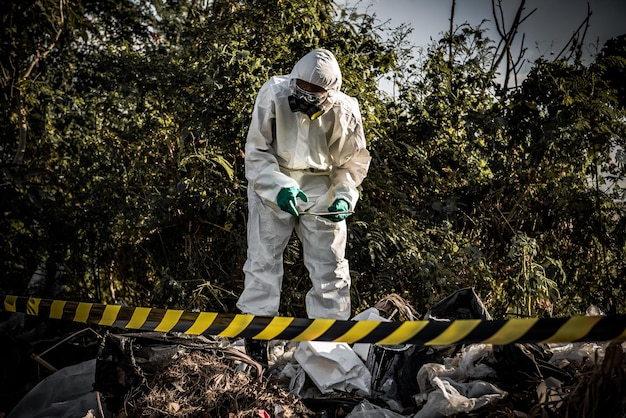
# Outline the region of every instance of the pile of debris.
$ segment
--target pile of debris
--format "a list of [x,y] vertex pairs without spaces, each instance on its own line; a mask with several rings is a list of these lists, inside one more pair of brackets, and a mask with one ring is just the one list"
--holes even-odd
[[103,396],[108,410],[128,418],[151,416],[208,417],[259,417],[259,411],[264,411],[264,416],[304,417],[315,416],[294,394],[263,376],[262,366],[242,351],[240,347],[232,345],[225,339],[208,338],[200,336],[168,335],[153,333],[106,335],[96,364],[94,389]]
[[[223,338],[155,333],[108,333],[101,337],[96,358],[74,364],[52,374],[30,390],[9,414],[7,418],[36,417],[227,417],[231,418],[256,417],[384,418],[477,417],[626,417],[626,373],[625,346],[620,343],[512,344],[501,346],[478,344],[436,347],[411,345],[389,346],[319,342],[270,341],[268,347],[268,365],[262,365],[246,354],[243,340],[231,341]],[[429,320],[492,319],[472,289],[462,289],[435,305],[424,317]],[[395,294],[353,319],[396,320],[415,320],[414,310]]]

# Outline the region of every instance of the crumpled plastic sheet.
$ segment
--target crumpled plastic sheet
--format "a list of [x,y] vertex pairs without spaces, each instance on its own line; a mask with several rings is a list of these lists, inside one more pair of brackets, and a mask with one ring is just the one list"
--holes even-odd
[[25,395],[10,413],[7,418],[46,418],[50,417],[65,418],[83,417],[90,411],[98,410],[97,395],[92,389],[94,379],[96,359],[85,362],[63,368],[44,379]]
[[550,344],[548,345],[552,354],[550,361],[551,364],[559,364],[562,360],[581,362],[590,360],[593,361],[595,360],[600,361],[604,358],[605,353],[606,343],[601,343],[586,342],[584,343]]
[[407,416],[392,411],[387,409],[382,408],[372,404],[366,400],[362,400],[358,405],[353,408],[351,412],[347,414],[345,418],[402,418]]
[[488,365],[480,363],[480,359],[487,357],[491,352],[491,345],[475,344],[467,347],[453,359],[446,359],[446,364],[428,363],[423,365],[416,378],[421,392],[413,397],[417,405],[423,404],[422,408],[413,418],[423,418],[444,417],[463,412],[469,412],[506,397],[508,393],[490,383],[480,380],[473,380],[466,383],[460,383],[470,379],[479,379],[496,376],[496,372]]
[[[478,380],[465,383],[460,383],[446,377],[433,377],[431,384],[438,389],[427,394],[421,394],[416,397],[418,398],[426,395],[426,402],[422,409],[415,414],[413,418],[434,418],[445,417],[464,412],[466,413],[480,408],[488,404],[506,397],[507,393],[490,383]],[[420,399],[416,399],[416,403],[420,403]]]
[[371,388],[371,374],[365,365],[348,344],[342,343],[310,341],[312,342],[300,342],[293,356],[322,393],[327,394],[337,391],[365,396],[369,396]]
[[470,378],[475,379],[482,379],[488,377],[497,377],[496,371],[488,365],[480,362],[481,359],[491,355],[492,349],[490,345],[480,344],[475,344],[465,347],[456,357],[444,359],[444,364],[434,363],[428,363],[423,365],[418,372],[417,377],[417,381],[421,392],[426,392],[432,387],[428,384],[435,377],[448,377],[455,380],[462,381]]

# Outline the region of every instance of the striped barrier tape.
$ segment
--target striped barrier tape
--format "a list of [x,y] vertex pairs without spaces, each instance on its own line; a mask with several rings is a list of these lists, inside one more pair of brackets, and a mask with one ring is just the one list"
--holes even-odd
[[8,312],[23,313],[28,315],[122,329],[163,332],[177,332],[192,335],[210,335],[231,338],[243,337],[264,340],[329,341],[349,343],[369,343],[387,345],[410,344],[432,346],[479,343],[501,345],[519,342],[552,343],[626,341],[626,315],[606,316],[577,316],[565,318],[534,318],[491,320],[465,319],[450,321],[415,321],[391,322],[364,320],[360,321],[321,319],[305,319],[289,317],[265,317],[242,314],[229,314],[140,307],[133,307],[5,295],[0,295],[3,304],[0,308]]

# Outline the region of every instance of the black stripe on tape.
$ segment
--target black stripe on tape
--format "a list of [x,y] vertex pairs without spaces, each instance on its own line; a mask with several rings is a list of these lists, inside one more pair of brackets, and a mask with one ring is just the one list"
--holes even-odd
[[287,327],[284,327],[282,331],[274,339],[281,340],[293,340],[304,332],[304,330],[308,328],[312,321],[310,319],[298,318],[294,318]]
[[478,343],[485,341],[494,336],[507,322],[506,320],[491,320],[493,321],[485,322],[482,321],[465,336],[461,339],[465,344]]
[[534,342],[549,341],[551,338],[568,319],[569,318],[541,318],[531,328],[518,342]]
[[585,336],[585,337],[573,342],[584,341],[605,341],[622,340],[625,338],[626,330],[626,316],[606,316],[601,318],[598,322]]
[[626,316],[549,318],[482,320],[382,322],[374,321],[346,321],[326,319],[312,319],[225,314],[153,308],[127,307],[90,303],[0,295],[3,302],[0,308],[6,311],[24,313],[28,315],[134,330],[216,335],[232,338],[239,337],[304,341],[331,341],[357,343],[440,345],[481,343],[504,344],[515,342],[547,342],[626,341]]

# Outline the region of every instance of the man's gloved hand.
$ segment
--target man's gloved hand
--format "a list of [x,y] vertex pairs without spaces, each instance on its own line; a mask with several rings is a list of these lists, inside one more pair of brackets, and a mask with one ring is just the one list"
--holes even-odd
[[346,200],[342,199],[336,199],[333,203],[328,209],[329,212],[346,212],[346,213],[323,216],[333,222],[339,222],[345,220],[349,215],[348,210],[349,212],[349,204]]
[[303,191],[296,187],[289,187],[281,189],[277,196],[277,203],[280,208],[284,211],[291,213],[293,216],[298,217],[298,211],[296,206],[298,197],[305,202],[309,201],[307,197]]

